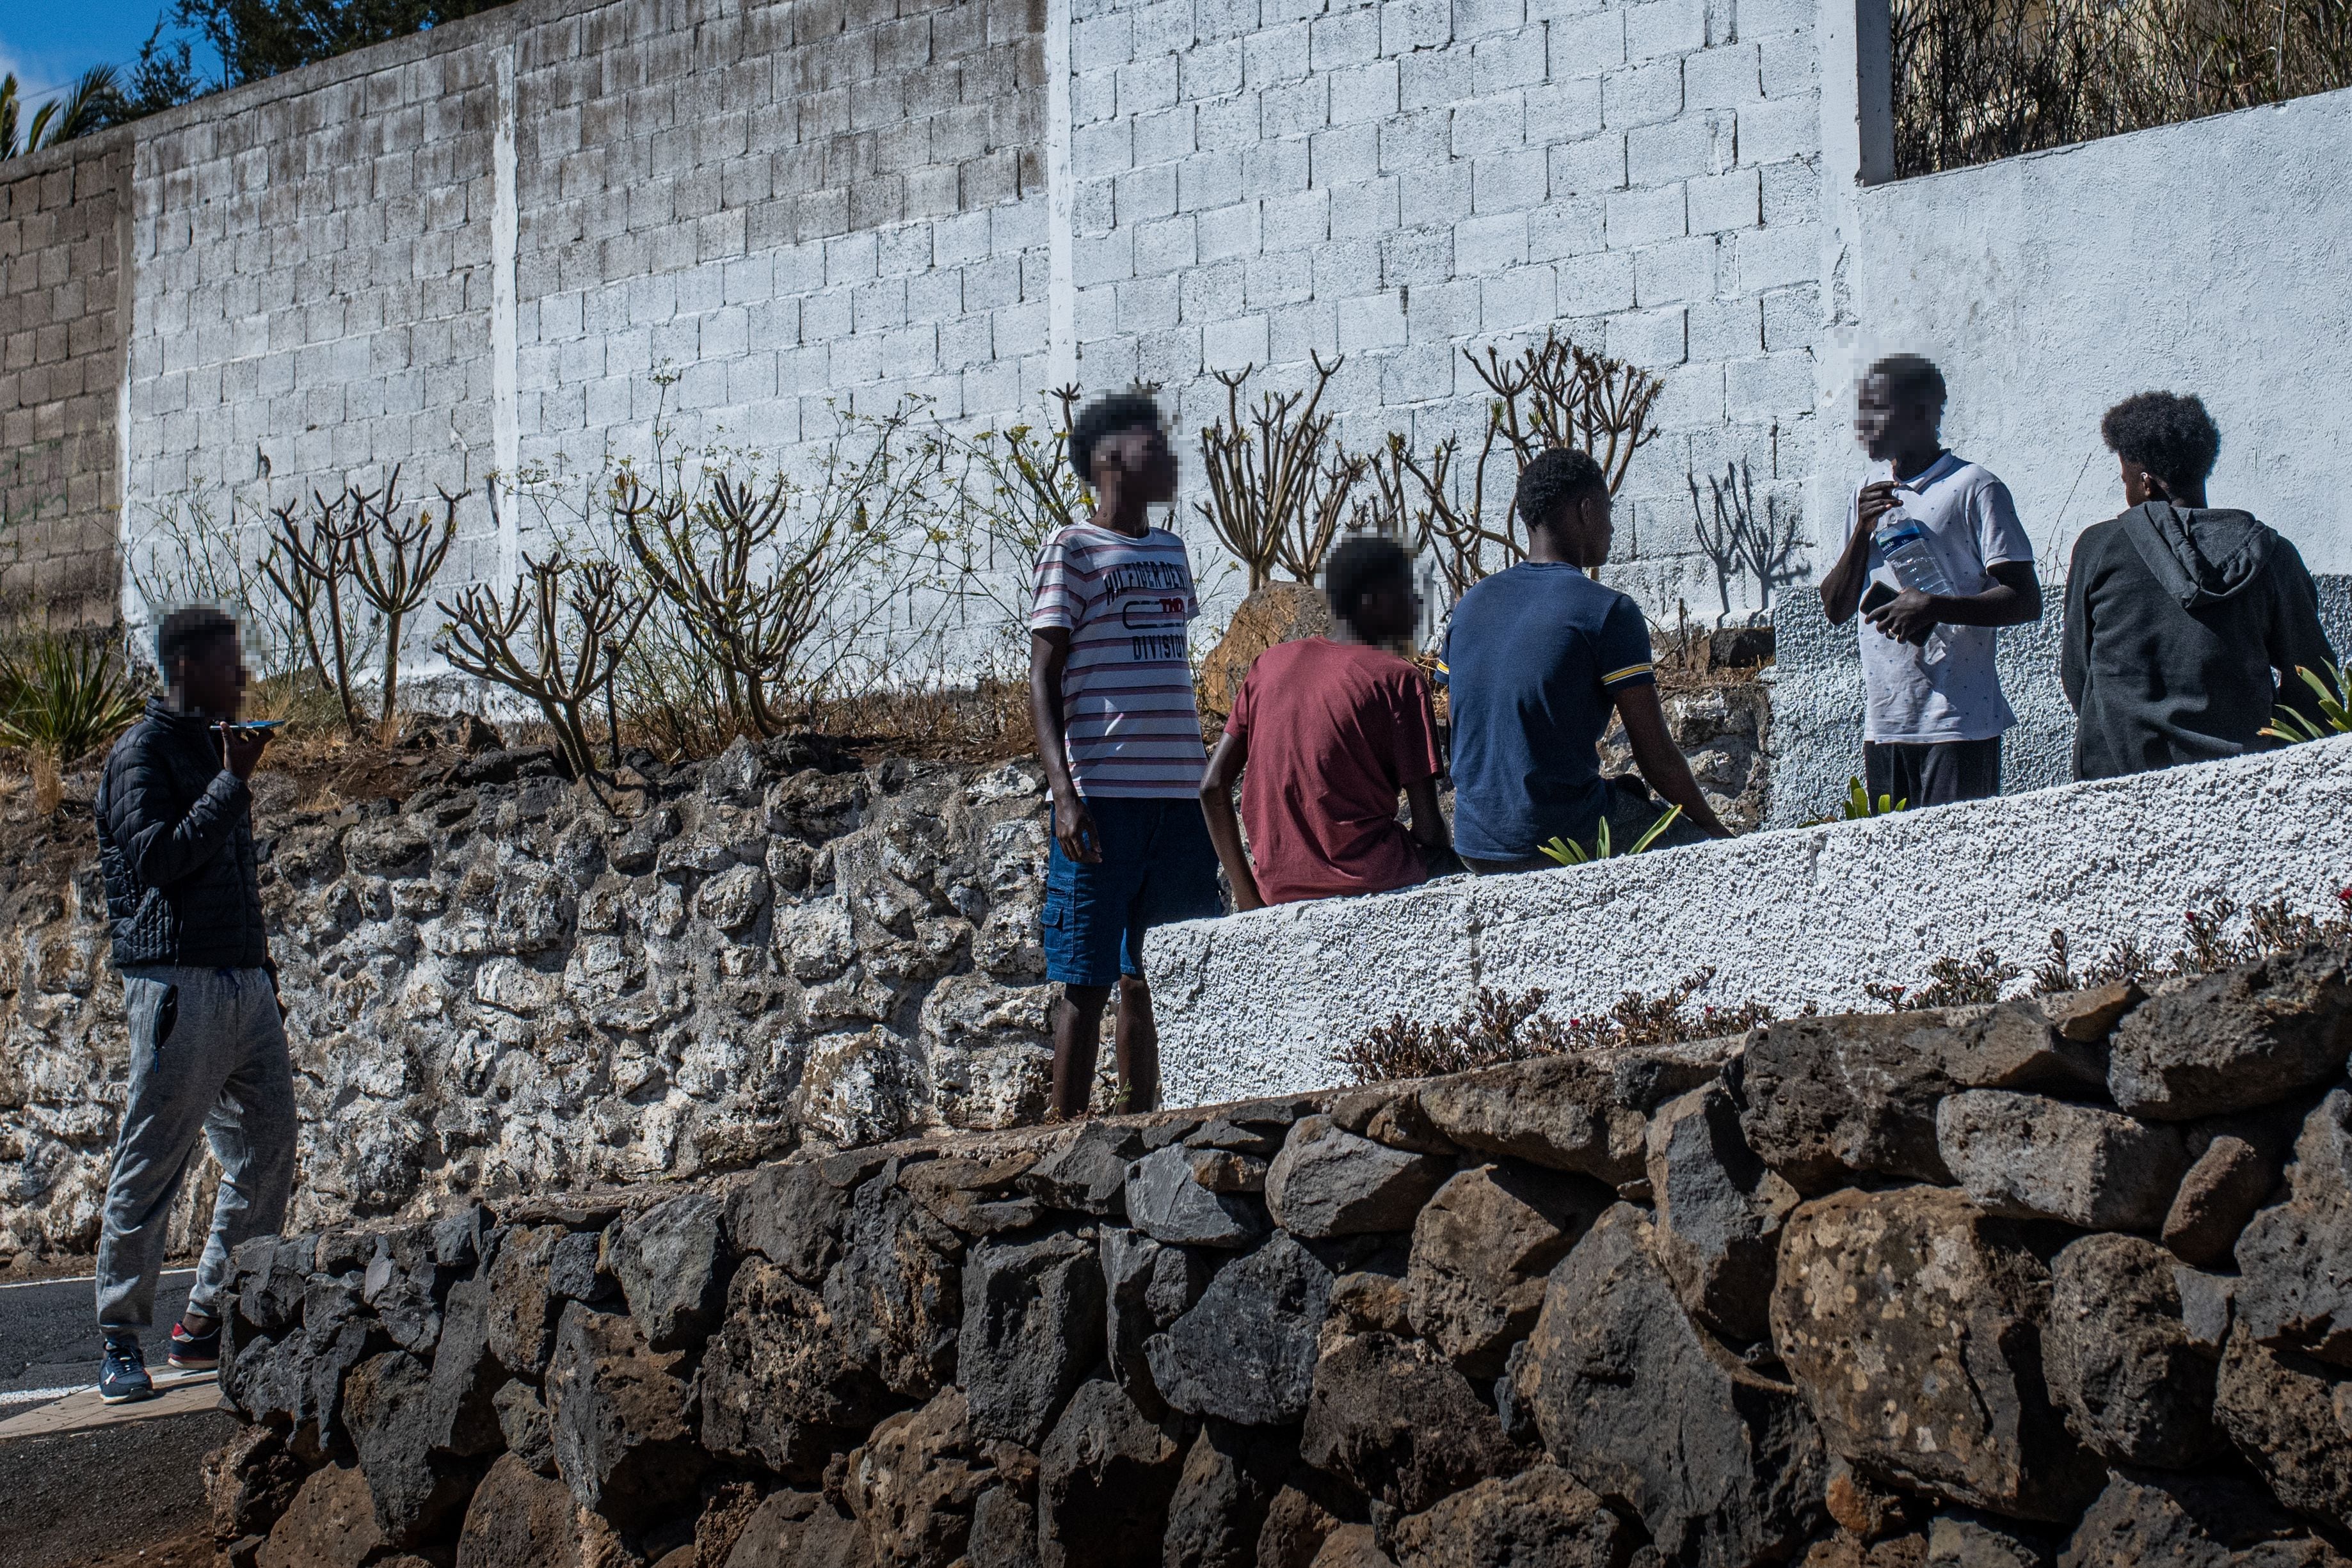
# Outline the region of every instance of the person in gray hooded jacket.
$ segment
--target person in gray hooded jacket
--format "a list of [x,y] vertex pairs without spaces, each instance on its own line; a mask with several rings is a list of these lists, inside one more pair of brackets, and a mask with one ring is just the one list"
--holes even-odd
[[2325,677],[2336,656],[2319,623],[2314,582],[2294,545],[2246,511],[2209,507],[2205,484],[2218,456],[2220,434],[2199,398],[2151,391],[2124,400],[2105,414],[2101,434],[2119,459],[2127,511],[2085,530],[2074,544],[2067,585],[2062,670],[2064,690],[2078,717],[2073,761],[2077,780],[2115,776],[2240,754],[2276,743],[2260,734],[2281,704],[2317,718],[2315,696],[2295,672],[2305,668]]

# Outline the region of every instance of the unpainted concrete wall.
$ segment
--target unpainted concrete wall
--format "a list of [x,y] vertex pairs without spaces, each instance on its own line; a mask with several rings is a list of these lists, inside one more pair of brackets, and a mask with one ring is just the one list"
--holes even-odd
[[110,616],[117,592],[121,493],[119,405],[122,382],[122,201],[131,152],[129,133],[115,132],[0,163],[0,611],[10,619],[70,623]]
[[1447,882],[1370,899],[1321,900],[1159,929],[1147,942],[1169,1103],[1201,1103],[1347,1080],[1331,1055],[1393,1015],[1443,1020],[1482,984],[1513,994],[1541,986],[1561,1017],[1605,1009],[1627,991],[1656,995],[1702,969],[1715,972],[1696,1002],[1733,1006],[1751,997],[1788,1013],[1810,1002],[1827,1011],[1874,1008],[1866,984],[1920,984],[1934,959],[1988,950],[2027,970],[2045,956],[2052,930],[2065,930],[2079,962],[2126,937],[2159,954],[2180,943],[2183,910],[2221,895],[2320,913],[2352,878],[2352,737],[2269,754],[1823,827],[1790,829],[1556,871]]

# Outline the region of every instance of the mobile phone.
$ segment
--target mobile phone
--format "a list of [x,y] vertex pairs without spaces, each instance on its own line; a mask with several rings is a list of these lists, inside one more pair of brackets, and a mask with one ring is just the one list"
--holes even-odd
[[1858,608],[1863,615],[1869,615],[1890,603],[1898,596],[1897,592],[1882,580],[1873,579],[1859,600]]
[[256,721],[224,721],[216,727],[221,729],[254,732],[267,732],[282,726],[289,721],[281,719]]

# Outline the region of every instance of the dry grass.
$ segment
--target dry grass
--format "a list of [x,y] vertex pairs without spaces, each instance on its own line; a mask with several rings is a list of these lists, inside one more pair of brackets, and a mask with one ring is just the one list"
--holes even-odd
[[[1431,1025],[1395,1015],[1336,1055],[1363,1083],[1445,1075],[1544,1056],[1710,1038],[1741,1032],[1776,1017],[1773,1008],[1752,999],[1732,1008],[1689,1005],[1714,977],[1706,968],[1656,996],[1627,991],[1605,1014],[1561,1020],[1542,1011],[1549,996],[1538,987],[1516,995],[1481,985],[1452,1020]],[[2049,958],[2032,973],[2029,994],[2043,994],[2125,981],[2150,984],[2212,973],[2317,945],[2352,950],[2352,887],[2336,894],[2336,908],[2322,917],[2291,913],[2281,900],[2245,910],[2225,897],[2184,912],[2184,941],[2161,959],[2125,940],[2078,966],[2064,931],[2052,931]],[[1927,983],[1916,988],[1884,982],[1865,985],[1866,994],[1892,1012],[1995,1003],[2024,971],[1986,948],[1968,957],[1941,957],[1929,965]],[[1809,1003],[1800,1016],[1819,1012]]]
[[2352,84],[2352,4],[2340,0],[1894,0],[1895,169],[1899,177],[1980,163],[2006,156],[2289,99]]

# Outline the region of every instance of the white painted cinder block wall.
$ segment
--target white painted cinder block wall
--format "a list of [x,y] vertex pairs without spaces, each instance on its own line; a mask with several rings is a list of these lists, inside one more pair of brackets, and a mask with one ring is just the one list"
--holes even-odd
[[2243,906],[2282,899],[2296,912],[2326,913],[2352,876],[2352,737],[2268,754],[1822,827],[1794,828],[1559,870],[1437,884],[1373,898],[1314,901],[1156,930],[1147,942],[1168,1102],[1203,1103],[1350,1081],[1334,1055],[1394,1015],[1432,1022],[1449,1018],[1477,986],[1548,992],[1548,1009],[1564,1018],[1605,1010],[1627,991],[1654,997],[1704,969],[1715,973],[1693,1006],[1760,1001],[1787,1015],[1811,1002],[1826,1012],[1879,1009],[1866,984],[1924,984],[1933,961],[1988,950],[2027,973],[2046,956],[2051,931],[2065,930],[2076,962],[2087,962],[2125,938],[2160,956],[2181,944],[2183,911],[2225,895]]
[[[250,510],[402,466],[410,495],[442,485],[476,493],[452,584],[509,571],[540,519],[481,500],[488,473],[591,471],[607,454],[645,456],[660,403],[681,436],[790,451],[823,432],[831,397],[871,410],[909,393],[975,423],[1036,409],[1050,384],[1159,382],[1181,431],[1196,431],[1223,403],[1208,371],[1258,363],[1275,386],[1297,384],[1312,353],[1347,358],[1331,399],[1350,444],[1476,429],[1486,400],[1460,350],[1527,342],[1553,324],[1664,375],[1660,438],[1641,454],[1620,515],[1620,579],[1662,602],[1714,593],[1696,547],[1686,473],[1744,459],[1769,504],[1794,508],[1810,450],[1819,293],[1816,56],[1811,0],[690,0],[677,5],[527,1],[205,101],[138,126],[124,429],[126,542],[135,551],[161,510],[239,497]],[[1177,517],[1206,566],[1214,548],[1186,506]]]
[[[1722,607],[1695,533],[1692,481],[1744,462],[1762,507],[1808,519],[1812,568],[1835,543],[1859,460],[1847,433],[1853,374],[1876,353],[1912,347],[1942,358],[1953,379],[1952,438],[2009,477],[2048,561],[2115,502],[2095,425],[2109,401],[2145,385],[2202,391],[2226,427],[2219,489],[2276,521],[2320,570],[2352,568],[2352,537],[2328,477],[2352,409],[2336,245],[2352,226],[2352,195],[2335,174],[2352,148],[2352,91],[1925,178],[1886,184],[1885,0],[518,0],[518,4],[194,104],[133,126],[121,502],[131,556],[164,510],[276,504],[403,466],[411,496],[442,484],[474,495],[446,585],[502,576],[543,520],[527,504],[488,505],[489,473],[589,473],[610,455],[645,457],[657,405],[689,444],[716,439],[804,456],[835,399],[869,410],[912,393],[974,424],[1036,411],[1048,386],[1158,381],[1182,433],[1222,404],[1210,371],[1258,363],[1273,385],[1297,385],[1312,353],[1347,357],[1330,402],[1351,445],[1475,431],[1486,398],[1460,350],[1526,342],[1553,324],[1662,375],[1661,435],[1634,465],[1609,575],[1664,617]],[[1238,585],[1188,504],[1174,518],[1226,604]]]

